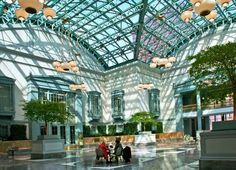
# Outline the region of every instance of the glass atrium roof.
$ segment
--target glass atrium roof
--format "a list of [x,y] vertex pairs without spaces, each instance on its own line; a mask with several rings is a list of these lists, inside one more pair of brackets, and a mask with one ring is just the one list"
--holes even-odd
[[[187,0],[46,0],[45,4],[50,7],[56,10],[57,16],[52,20],[48,20],[43,16],[42,12],[33,15],[29,15],[28,19],[23,23],[37,25],[59,31],[73,38],[79,43],[88,49],[105,69],[110,69],[126,63],[138,60],[149,63],[153,57],[157,56],[164,57],[174,55],[177,50],[192,39],[201,35],[209,29],[213,30],[219,26],[226,24],[230,24],[236,21],[236,0],[232,0],[229,5],[225,8],[218,4],[215,9],[218,14],[215,21],[211,22],[200,16],[194,13],[191,21],[187,23],[180,18],[181,13],[187,9],[192,8],[192,4]],[[18,1],[12,4],[5,3],[5,0],[0,0],[0,19],[1,23],[12,24],[20,22],[15,15],[15,9],[19,7]]]

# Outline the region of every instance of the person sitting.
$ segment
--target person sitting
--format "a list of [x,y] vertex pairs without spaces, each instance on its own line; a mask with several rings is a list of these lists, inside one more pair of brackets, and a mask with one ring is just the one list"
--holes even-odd
[[99,151],[100,149],[103,154],[104,158],[105,158],[107,163],[110,162],[109,157],[110,150],[106,143],[105,142],[105,138],[100,145],[98,147]]
[[118,157],[122,156],[122,153],[123,147],[120,141],[121,141],[121,138],[120,137],[116,137],[114,151],[111,156],[111,160],[115,157],[117,163],[118,161]]
[[120,141],[121,141],[121,138],[120,137],[116,137],[115,144],[114,153],[116,156],[117,150],[119,147],[123,149],[123,147]]

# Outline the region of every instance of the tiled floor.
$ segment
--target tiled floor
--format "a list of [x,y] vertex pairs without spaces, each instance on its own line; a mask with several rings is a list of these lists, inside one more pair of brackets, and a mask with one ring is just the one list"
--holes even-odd
[[155,146],[137,147],[131,146],[132,150],[132,158],[130,163],[125,163],[121,160],[119,163],[115,163],[106,164],[105,161],[95,161],[95,147],[88,148],[84,148],[79,150],[67,152],[66,158],[60,159],[51,159],[31,160],[29,155],[18,155],[13,158],[0,158],[0,170],[101,170],[105,169],[116,170],[170,170],[174,169],[179,170],[189,170],[198,169],[199,151],[196,146],[192,145],[191,146],[185,145],[177,147],[170,145],[164,146]]

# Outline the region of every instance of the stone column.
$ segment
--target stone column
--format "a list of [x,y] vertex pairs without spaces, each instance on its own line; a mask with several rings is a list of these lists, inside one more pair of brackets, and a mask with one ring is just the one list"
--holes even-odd
[[176,131],[184,131],[183,115],[183,111],[182,106],[183,108],[182,95],[180,94],[175,94],[175,105],[176,121]]
[[202,129],[202,115],[201,104],[201,100],[200,91],[197,91],[196,97],[197,107],[197,119],[198,127],[198,131],[201,131]]

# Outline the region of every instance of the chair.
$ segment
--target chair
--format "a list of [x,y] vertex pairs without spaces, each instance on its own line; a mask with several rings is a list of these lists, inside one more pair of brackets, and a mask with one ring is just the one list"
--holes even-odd
[[115,157],[116,162],[120,162],[118,161],[123,159],[122,158],[123,148],[122,147],[118,147],[116,150],[115,154],[113,154],[111,155],[111,159],[113,159]]
[[100,158],[104,158],[103,152],[98,148],[97,147],[95,151],[96,153],[96,159],[99,160]]

